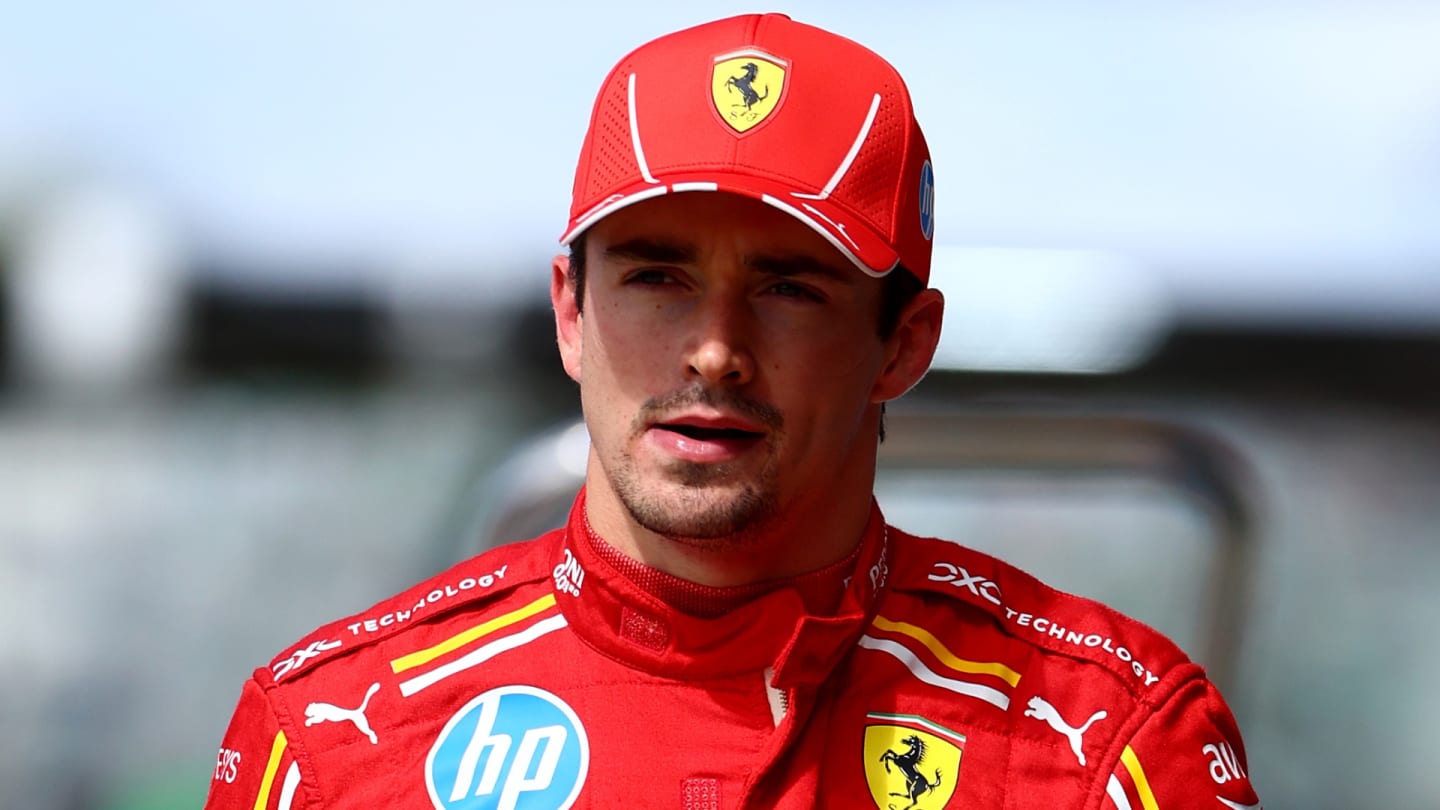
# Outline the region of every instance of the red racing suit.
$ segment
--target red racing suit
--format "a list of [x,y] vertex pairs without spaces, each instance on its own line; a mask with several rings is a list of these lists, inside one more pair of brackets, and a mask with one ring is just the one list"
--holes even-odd
[[528,542],[496,547],[356,616],[319,628],[248,680],[219,752],[207,806],[213,810],[286,810],[336,808],[559,810],[565,808],[785,809],[1094,808],[1157,810],[1259,808],[1233,715],[1202,670],[1157,632],[1089,600],[1054,591],[1011,565],[944,540],[914,537],[888,526],[875,508],[837,610],[812,616],[792,589],[775,589],[716,619],[676,611],[636,585],[598,554],[584,516],[583,491],[566,526]]

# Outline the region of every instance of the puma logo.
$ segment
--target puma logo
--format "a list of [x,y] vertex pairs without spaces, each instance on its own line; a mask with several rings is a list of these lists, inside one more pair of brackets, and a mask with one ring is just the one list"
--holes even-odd
[[1080,766],[1085,767],[1086,761],[1082,748],[1082,737],[1091,725],[1107,716],[1107,712],[1103,710],[1095,712],[1080,728],[1070,726],[1060,715],[1053,705],[1037,695],[1029,700],[1023,716],[1041,719],[1058,732],[1067,738]]
[[367,736],[373,744],[378,744],[377,734],[370,728],[365,712],[369,701],[379,689],[379,682],[371,684],[361,704],[357,709],[348,709],[321,702],[312,702],[305,709],[307,727],[325,722],[352,722],[358,730]]

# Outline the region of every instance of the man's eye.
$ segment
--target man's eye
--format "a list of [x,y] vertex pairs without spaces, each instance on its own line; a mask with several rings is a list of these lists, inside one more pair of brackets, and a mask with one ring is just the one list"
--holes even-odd
[[668,283],[672,283],[673,280],[668,273],[662,270],[654,269],[645,269],[633,272],[626,279],[626,283],[642,285],[663,285]]
[[790,282],[778,282],[770,288],[772,293],[782,297],[820,301],[820,297],[810,289],[801,285]]

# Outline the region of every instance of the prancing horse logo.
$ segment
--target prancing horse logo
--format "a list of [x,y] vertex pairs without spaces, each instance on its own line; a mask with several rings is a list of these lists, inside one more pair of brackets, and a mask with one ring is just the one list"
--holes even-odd
[[920,797],[938,787],[942,777],[940,769],[936,769],[933,783],[920,770],[920,764],[924,761],[926,753],[925,743],[916,735],[912,734],[901,740],[908,748],[902,753],[897,753],[892,749],[887,749],[880,758],[889,773],[892,762],[905,776],[905,793],[890,792],[890,795],[908,799],[910,803],[900,810],[909,810],[917,804]]
[[956,790],[965,740],[965,736],[920,716],[872,712],[867,713],[863,744],[863,769],[872,800],[878,810],[940,810],[948,805]]
[[753,86],[759,70],[758,65],[752,61],[743,64],[743,75],[736,77],[729,77],[726,82],[727,86],[740,92],[747,113],[758,103],[769,97],[769,86],[766,85],[763,95],[756,92]]
[[720,118],[737,133],[743,134],[767,119],[783,101],[787,64],[782,60],[755,49],[746,49],[717,57],[712,70],[712,102]]

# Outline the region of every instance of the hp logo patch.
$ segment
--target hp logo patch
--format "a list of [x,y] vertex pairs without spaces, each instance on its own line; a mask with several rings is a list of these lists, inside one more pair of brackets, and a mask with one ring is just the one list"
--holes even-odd
[[933,212],[934,194],[934,178],[932,165],[928,159],[922,164],[919,194],[919,204],[920,224],[924,238],[928,240],[932,239],[934,224]]
[[427,787],[435,810],[566,810],[574,805],[588,772],[589,749],[585,731],[574,711],[554,694],[529,686],[518,685],[495,688],[473,699],[449,719],[425,760]]

